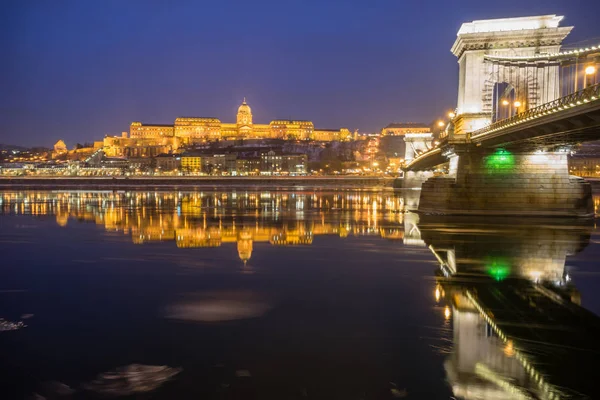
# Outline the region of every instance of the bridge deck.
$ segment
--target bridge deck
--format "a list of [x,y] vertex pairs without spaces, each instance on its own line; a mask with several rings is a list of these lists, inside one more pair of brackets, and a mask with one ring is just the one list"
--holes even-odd
[[451,153],[452,147],[456,147],[473,145],[482,148],[491,148],[504,147],[529,151],[541,148],[580,143],[587,141],[600,140],[600,83],[577,92],[518,114],[512,117],[497,122],[479,130],[466,135],[461,143],[445,139],[438,147],[420,155],[405,167],[407,171],[427,170],[448,161],[443,153]]

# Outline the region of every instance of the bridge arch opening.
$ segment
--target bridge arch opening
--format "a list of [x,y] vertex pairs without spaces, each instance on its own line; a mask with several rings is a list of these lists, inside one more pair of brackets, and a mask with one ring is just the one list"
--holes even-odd
[[492,107],[493,111],[492,122],[512,117],[516,112],[518,108],[515,104],[517,99],[516,95],[516,91],[513,85],[507,82],[498,82],[493,85]]

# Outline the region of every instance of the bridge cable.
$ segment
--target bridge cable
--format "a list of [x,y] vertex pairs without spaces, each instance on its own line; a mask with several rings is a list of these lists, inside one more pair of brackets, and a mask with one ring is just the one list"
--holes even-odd
[[[548,83],[546,78],[548,77],[549,73],[549,68],[545,68],[546,70],[546,75],[544,76],[543,77],[544,88],[545,92],[545,96],[544,103],[548,102],[549,98],[548,93],[549,89],[548,88]],[[548,79],[549,81],[549,78]]]
[[[522,101],[521,101],[523,96],[521,86],[521,66],[518,62],[517,65],[516,73],[517,77],[517,91],[518,95],[517,96],[517,100],[522,106]],[[519,111],[517,106],[516,113],[520,112]]]
[[575,87],[573,93],[577,92],[578,90],[578,65],[579,57],[576,58],[575,69]]
[[500,64],[496,62],[496,80],[497,84],[496,103],[496,113],[497,111],[496,120],[500,119],[499,118],[499,115],[501,110],[500,106],[501,100],[501,96],[499,92],[500,86],[500,80],[499,76],[500,68]]
[[523,88],[525,102],[525,106],[529,107],[530,95],[529,89],[528,74],[528,66],[527,62],[524,66]]
[[496,70],[497,72],[497,67],[496,63],[492,63],[491,82],[492,80],[492,105],[493,109],[492,122],[496,121],[498,117],[498,96],[499,84],[494,72]]

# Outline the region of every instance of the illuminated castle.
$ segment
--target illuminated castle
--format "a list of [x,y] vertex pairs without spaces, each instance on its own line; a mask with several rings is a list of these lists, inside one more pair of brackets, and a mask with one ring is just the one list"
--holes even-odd
[[174,138],[184,144],[225,139],[278,139],[301,140],[332,141],[343,141],[353,139],[350,131],[345,128],[335,130],[323,129],[315,129],[313,122],[304,120],[274,120],[267,124],[253,124],[252,111],[245,99],[238,109],[236,123],[223,123],[219,119],[210,117],[177,117],[173,125],[144,124],[140,122],[133,122],[130,127],[129,138],[134,139],[149,139],[158,140],[168,138]]

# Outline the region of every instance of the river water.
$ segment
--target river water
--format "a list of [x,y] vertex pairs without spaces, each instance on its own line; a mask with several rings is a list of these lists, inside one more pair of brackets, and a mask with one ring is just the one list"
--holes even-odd
[[585,362],[599,359],[600,309],[600,235],[595,220],[418,217],[413,211],[418,191],[300,190],[288,191],[200,190],[191,192],[119,191],[6,191],[0,193],[0,294],[1,398],[52,398],[237,399],[522,399],[596,398],[593,379],[596,373]]

